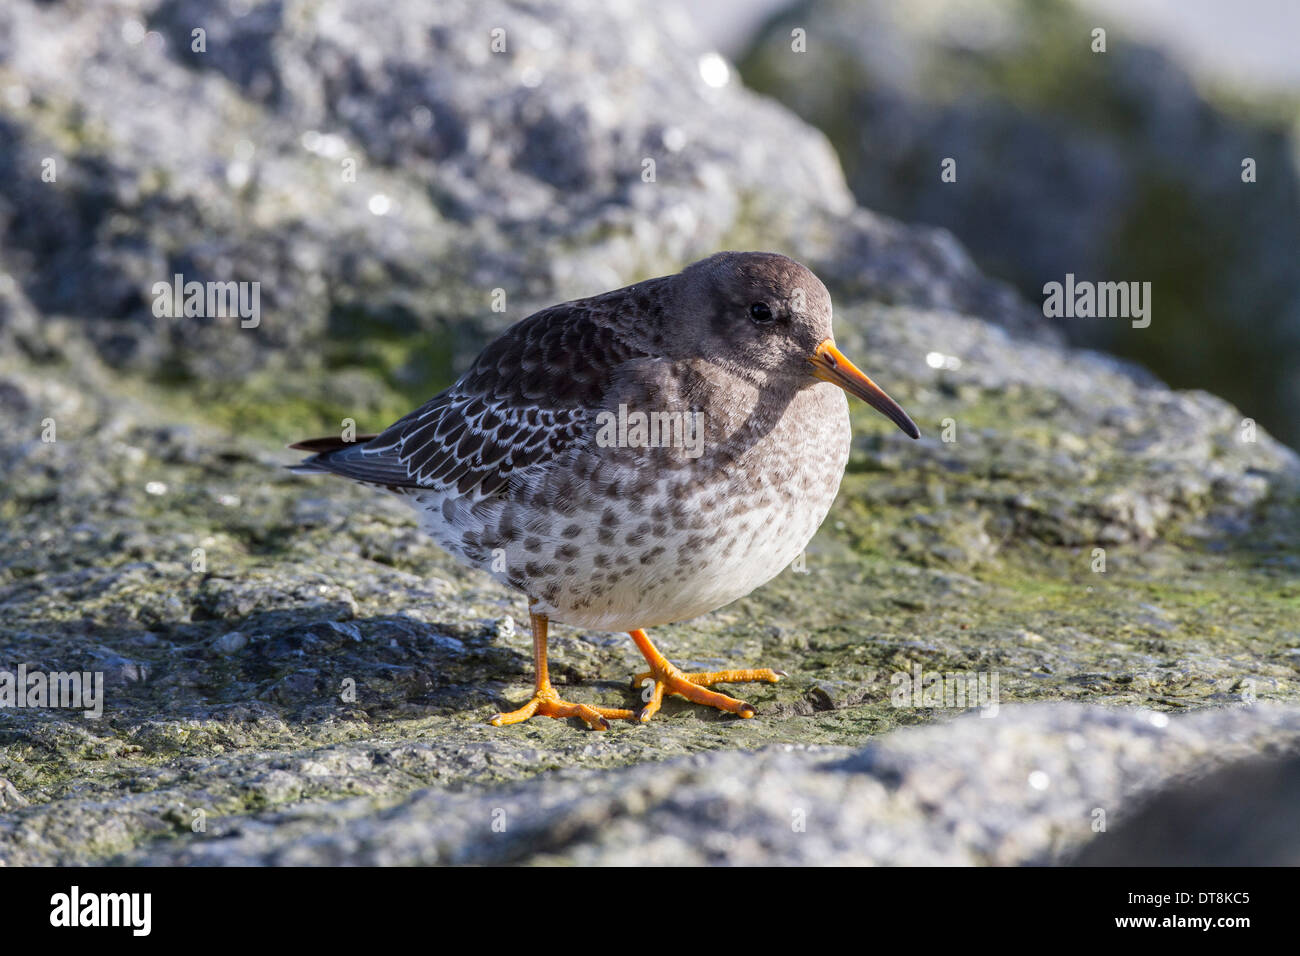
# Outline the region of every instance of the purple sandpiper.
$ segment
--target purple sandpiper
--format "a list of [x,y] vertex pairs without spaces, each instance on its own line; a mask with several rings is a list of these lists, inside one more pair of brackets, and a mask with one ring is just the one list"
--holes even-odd
[[[750,704],[709,689],[718,683],[778,680],[783,674],[770,668],[685,674],[654,648],[643,628],[690,619],[742,598],[790,565],[818,529],[836,496],[851,447],[846,392],[868,402],[914,439],[920,432],[901,407],[842,355],[833,342],[830,293],[810,270],[779,253],[721,252],[671,275],[543,309],[517,323],[488,345],[456,383],[377,435],[309,440],[290,446],[314,453],[294,470],[332,473],[404,494],[417,507],[422,526],[446,551],[528,596],[534,645],[535,693],[522,707],[490,718],[498,726],[542,716],[580,718],[594,729],[608,729],[610,718],[648,722],[667,692],[747,718],[756,712]],[[628,632],[647,661],[647,701],[634,711],[564,701],[548,681],[546,628],[551,620],[583,628]]]

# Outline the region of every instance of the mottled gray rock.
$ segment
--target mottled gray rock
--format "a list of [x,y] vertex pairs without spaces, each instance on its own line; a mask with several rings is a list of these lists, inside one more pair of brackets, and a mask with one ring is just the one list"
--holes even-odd
[[[1041,302],[1043,285],[1072,273],[1084,279],[1152,282],[1152,325],[1138,331],[1117,320],[1067,319],[1061,323],[1072,340],[1117,351],[1141,361],[1177,386],[1206,388],[1234,401],[1294,446],[1300,439],[1300,273],[1294,263],[1300,245],[1300,180],[1294,163],[1293,102],[1262,103],[1243,95],[1210,96],[1166,55],[1126,39],[1116,20],[1070,0],[928,0],[903,4],[883,0],[806,0],[775,16],[740,63],[747,83],[779,100],[827,133],[841,155],[853,193],[863,205],[911,221],[951,228],[988,272],[1014,281],[1031,301]],[[948,157],[956,161],[957,182],[942,182],[940,164]],[[1092,29],[1106,28],[1107,52],[1092,52]],[[791,50],[791,29],[805,30],[807,53]],[[1242,162],[1248,156],[1256,163],[1257,181],[1242,183]]]
[[[214,821],[208,830],[125,858],[130,863],[226,865],[405,865],[442,863],[623,865],[1001,865],[1060,863],[1079,847],[1127,846],[1128,862],[1140,862],[1141,841],[1122,825],[1152,788],[1175,780],[1184,799],[1196,800],[1197,774],[1272,747],[1294,747],[1300,739],[1300,712],[1290,708],[1228,710],[1175,718],[1064,705],[1009,708],[990,720],[971,714],[946,723],[898,732],[859,749],[795,746],[773,747],[750,753],[720,752],[628,769],[539,775],[528,782],[466,794],[432,787],[377,813],[367,801],[307,802],[250,820]],[[1294,812],[1281,792],[1252,795],[1224,788],[1217,793],[1219,815],[1265,808],[1274,815]],[[1212,859],[1216,841],[1203,828],[1179,849],[1179,861],[1194,864]],[[1272,859],[1266,848],[1247,842],[1238,858],[1245,864]]]

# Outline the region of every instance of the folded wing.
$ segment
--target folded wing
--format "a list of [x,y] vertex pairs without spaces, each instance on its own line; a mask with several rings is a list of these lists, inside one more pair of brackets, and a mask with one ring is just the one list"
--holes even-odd
[[619,365],[646,354],[627,343],[601,310],[601,300],[584,300],[548,308],[521,321],[488,346],[458,382],[378,435],[346,444],[334,439],[316,439],[294,446],[319,453],[294,468],[306,472],[323,471],[394,489],[432,489],[475,499],[503,493],[513,478],[530,469],[543,467],[586,436],[590,421],[601,408]]

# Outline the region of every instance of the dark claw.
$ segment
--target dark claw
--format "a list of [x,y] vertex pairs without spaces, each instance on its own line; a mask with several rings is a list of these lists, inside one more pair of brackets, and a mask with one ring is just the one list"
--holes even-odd
[[743,719],[753,718],[756,714],[756,709],[751,705],[743,702],[737,714]]

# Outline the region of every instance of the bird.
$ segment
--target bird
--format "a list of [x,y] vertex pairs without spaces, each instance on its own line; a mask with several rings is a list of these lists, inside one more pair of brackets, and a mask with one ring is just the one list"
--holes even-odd
[[[691,619],[730,604],[771,580],[797,558],[822,523],[837,495],[852,443],[846,394],[862,399],[915,440],[921,433],[906,411],[838,350],[832,332],[832,296],[810,269],[780,253],[723,251],[691,264],[680,272],[542,309],[514,324],[486,347],[451,386],[377,434],[318,438],[292,444],[312,456],[290,467],[300,474],[328,473],[398,493],[410,500],[424,529],[443,550],[527,596],[535,667],[533,695],[522,706],[490,717],[500,727],[537,717],[579,718],[592,730],[609,730],[611,719],[647,723],[670,694],[744,718],[756,716],[753,705],[712,689],[717,684],[779,681],[785,674],[769,667],[688,674],[669,661],[650,640],[647,629]],[[633,684],[644,688],[641,706],[628,710],[567,701],[551,684],[546,660],[549,623],[628,634],[647,663]]]

